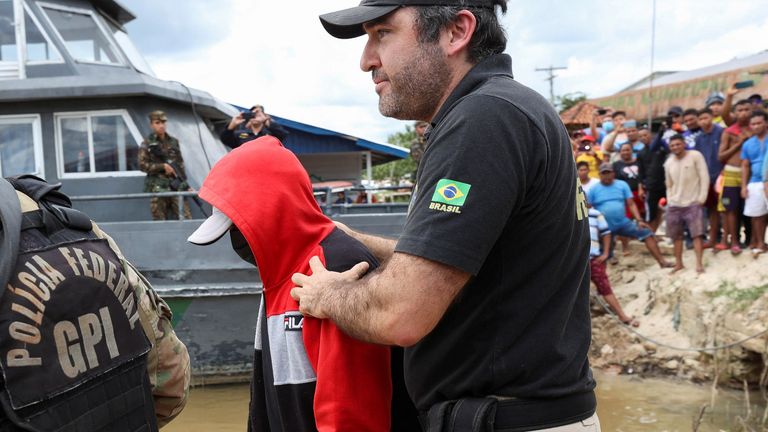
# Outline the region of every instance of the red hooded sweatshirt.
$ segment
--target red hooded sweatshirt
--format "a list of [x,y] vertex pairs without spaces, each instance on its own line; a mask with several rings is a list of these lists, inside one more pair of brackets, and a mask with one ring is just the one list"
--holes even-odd
[[329,270],[344,271],[363,260],[378,266],[375,259],[364,246],[341,231],[321,211],[314,197],[309,177],[299,160],[274,137],[264,136],[234,149],[216,164],[204,182],[199,195],[228,216],[246,239],[254,255],[264,287],[257,326],[249,430],[278,432],[327,431],[389,431],[391,394],[390,360],[388,347],[360,342],[346,335],[331,321],[301,316],[297,303],[289,295],[294,286],[290,277],[297,272],[310,274],[308,260],[317,255]]

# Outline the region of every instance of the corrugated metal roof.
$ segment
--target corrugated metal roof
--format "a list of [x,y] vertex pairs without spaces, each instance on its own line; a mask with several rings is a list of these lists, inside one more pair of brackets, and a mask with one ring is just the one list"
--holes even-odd
[[[731,71],[762,65],[768,63],[768,50],[743,58],[736,58],[727,62],[698,69],[673,73],[662,76],[654,79],[653,83],[654,87],[683,82]],[[644,89],[649,87],[649,82],[647,78],[637,84],[622,91],[623,92],[627,91]]]
[[[289,133],[283,144],[297,154],[335,153],[342,152],[356,152],[371,151],[374,164],[387,162],[398,159],[403,159],[409,156],[409,149],[390,144],[379,143],[296,121],[270,114],[281,125],[287,129]],[[248,111],[247,108],[232,105],[242,112]]]

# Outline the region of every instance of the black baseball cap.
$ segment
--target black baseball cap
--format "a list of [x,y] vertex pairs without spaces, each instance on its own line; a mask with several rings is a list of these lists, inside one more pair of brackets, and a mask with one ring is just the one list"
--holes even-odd
[[683,112],[683,108],[679,106],[673,106],[668,110],[667,115],[677,115],[682,116],[684,111]]
[[347,39],[358,37],[364,35],[363,24],[375,20],[393,12],[400,7],[411,6],[450,6],[483,7],[493,8],[494,4],[493,0],[361,0],[359,6],[321,15],[320,20],[327,32],[336,38]]

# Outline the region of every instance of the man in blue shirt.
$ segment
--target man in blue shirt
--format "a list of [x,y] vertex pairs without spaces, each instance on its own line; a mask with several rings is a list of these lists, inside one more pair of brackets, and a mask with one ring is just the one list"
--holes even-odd
[[709,221],[709,225],[708,240],[703,247],[717,247],[715,251],[728,249],[724,242],[717,246],[717,234],[720,223],[720,214],[718,211],[718,194],[715,190],[714,185],[723,168],[723,163],[719,160],[718,155],[721,139],[724,128],[714,122],[714,116],[711,109],[707,108],[698,111],[698,122],[701,132],[695,139],[695,148],[703,155],[707,165],[710,182],[708,195],[704,206],[707,210]]
[[[589,204],[603,214],[608,224],[610,230],[614,236],[622,236],[643,241],[651,254],[657,261],[662,268],[669,268],[673,266],[663,258],[652,230],[641,218],[630,189],[627,183],[621,180],[616,180],[613,166],[609,163],[603,163],[600,167],[600,183],[592,187],[587,194]],[[634,219],[634,222],[627,217],[625,213],[627,206]]]
[[750,126],[753,136],[743,143],[741,155],[742,161],[742,186],[741,195],[745,200],[744,215],[752,218],[752,233],[750,247],[755,258],[767,249],[764,240],[766,228],[766,215],[768,215],[768,206],[763,185],[763,161],[765,154],[768,135],[768,114],[763,111],[755,111],[750,120]]

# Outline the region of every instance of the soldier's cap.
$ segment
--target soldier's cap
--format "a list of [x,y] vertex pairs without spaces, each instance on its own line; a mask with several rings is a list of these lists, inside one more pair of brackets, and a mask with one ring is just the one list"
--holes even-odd
[[188,238],[187,241],[194,244],[203,246],[205,245],[209,245],[217,241],[227,233],[233,224],[230,218],[225,214],[215,207],[214,206],[211,216],[206,219]]
[[150,121],[159,120],[165,122],[167,121],[167,118],[165,112],[160,110],[158,110],[151,112],[148,116],[150,120]]
[[321,15],[320,20],[327,32],[334,37],[341,39],[348,39],[358,37],[364,34],[363,24],[381,18],[401,7],[410,6],[448,6],[481,7],[494,8],[494,0],[362,0],[358,6]]

